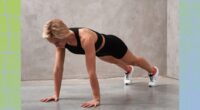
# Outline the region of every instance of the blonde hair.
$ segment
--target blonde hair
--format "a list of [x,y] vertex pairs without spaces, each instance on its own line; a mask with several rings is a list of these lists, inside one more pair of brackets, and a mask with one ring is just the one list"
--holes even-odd
[[42,37],[47,39],[48,38],[54,38],[63,39],[66,33],[70,32],[69,31],[68,27],[66,26],[62,20],[58,19],[51,19],[53,20],[49,20],[43,27],[43,30]]

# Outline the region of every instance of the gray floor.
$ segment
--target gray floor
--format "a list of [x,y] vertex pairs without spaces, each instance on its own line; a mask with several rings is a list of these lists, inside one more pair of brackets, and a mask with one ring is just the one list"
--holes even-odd
[[[150,89],[147,85],[148,78],[134,78],[134,83],[128,86],[123,85],[123,79],[121,78],[103,79],[99,79],[101,91],[101,106],[94,108],[89,108],[89,110],[178,110],[179,98],[179,87],[178,80],[168,78],[160,77],[160,81],[159,86]],[[41,98],[52,95],[53,91],[53,81],[26,81],[22,82],[22,110],[88,110],[80,107],[81,103],[90,100],[91,96],[91,91],[90,86],[88,80],[80,79],[73,79],[71,80],[63,80],[60,101],[58,102],[43,103],[39,101]]]

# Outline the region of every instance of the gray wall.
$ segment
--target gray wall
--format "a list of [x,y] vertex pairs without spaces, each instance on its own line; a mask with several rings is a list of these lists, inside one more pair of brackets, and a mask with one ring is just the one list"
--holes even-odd
[[[167,53],[168,49],[167,44],[167,34],[169,29],[167,27],[167,0],[94,0],[48,0],[48,2],[45,0],[22,0],[22,19],[22,80],[31,80],[48,79],[52,79],[52,69],[54,62],[54,46],[41,37],[42,29],[43,24],[48,20],[54,18],[59,18],[64,20],[66,24],[70,27],[88,27],[93,29],[99,32],[107,34],[114,34],[120,37],[128,46],[131,51],[136,54],[144,57],[153,64],[158,66],[160,70],[161,75],[167,76]],[[84,56],[80,55],[76,55],[71,53],[67,51],[66,54],[64,74],[63,78],[88,78],[87,74],[84,60]],[[114,65],[108,64],[97,59],[97,73],[99,78],[106,78],[123,76],[124,71],[116,66]],[[135,76],[147,76],[146,72],[142,69],[136,68]],[[169,72],[173,74],[173,70]],[[174,46],[178,46],[175,43]]]
[[179,22],[178,18],[179,18],[178,14],[179,10],[179,0],[167,0],[167,76],[178,79],[179,75],[179,57],[178,59],[179,53],[178,45],[179,37],[179,28],[178,26]]

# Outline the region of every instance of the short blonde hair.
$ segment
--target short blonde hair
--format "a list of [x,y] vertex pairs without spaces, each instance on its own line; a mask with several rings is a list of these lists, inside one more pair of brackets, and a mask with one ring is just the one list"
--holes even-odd
[[51,19],[53,20],[49,20],[43,27],[43,30],[42,37],[47,39],[48,38],[54,38],[63,39],[65,34],[69,32],[69,30],[67,26],[66,26],[62,20],[58,19]]

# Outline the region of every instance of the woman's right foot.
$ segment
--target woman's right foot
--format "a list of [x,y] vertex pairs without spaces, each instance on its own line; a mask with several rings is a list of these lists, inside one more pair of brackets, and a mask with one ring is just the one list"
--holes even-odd
[[156,66],[152,67],[155,69],[155,73],[150,73],[149,76],[150,80],[148,85],[150,86],[148,87],[152,87],[157,85],[158,81],[159,70]]
[[134,67],[132,66],[129,67],[131,68],[130,72],[125,73],[124,80],[124,84],[127,85],[131,84],[132,76],[134,69]]

